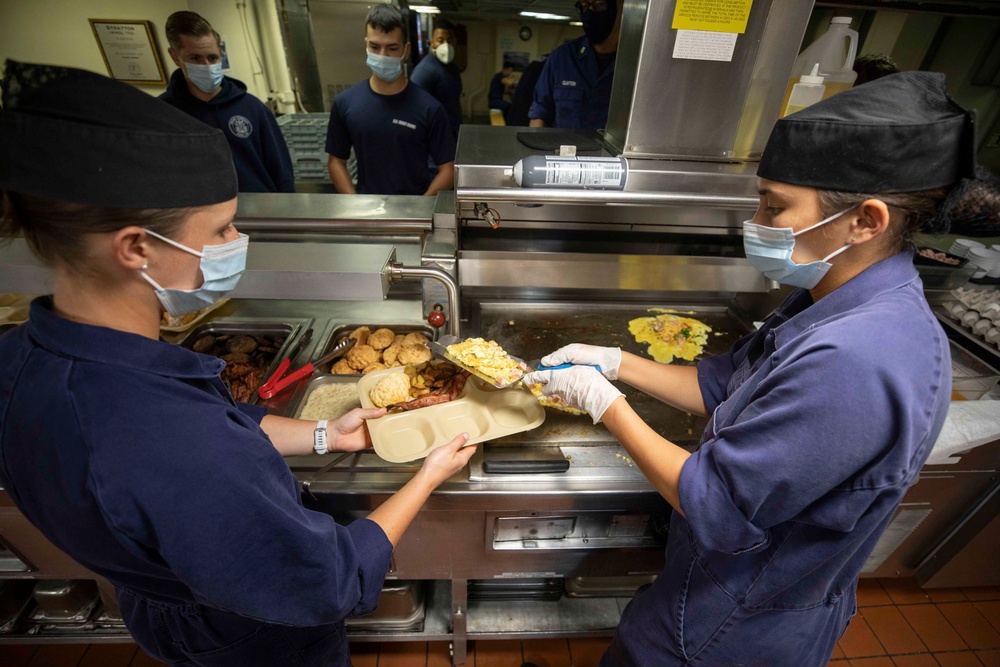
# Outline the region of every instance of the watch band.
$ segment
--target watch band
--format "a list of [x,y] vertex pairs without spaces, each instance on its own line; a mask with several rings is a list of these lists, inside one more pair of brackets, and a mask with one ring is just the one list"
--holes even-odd
[[314,433],[314,451],[320,455],[328,453],[328,445],[327,428],[328,420],[320,420],[317,424]]

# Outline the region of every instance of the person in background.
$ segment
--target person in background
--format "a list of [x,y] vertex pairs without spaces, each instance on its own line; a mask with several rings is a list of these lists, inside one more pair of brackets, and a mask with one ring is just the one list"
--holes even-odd
[[[825,667],[856,610],[858,576],[935,444],[950,406],[952,373],[948,339],[929,306],[914,261],[914,234],[966,233],[968,194],[988,185],[977,173],[974,114],[959,107],[945,93],[944,74],[904,71],[848,89],[776,122],[758,165],[759,209],[742,227],[747,260],[767,277],[794,289],[758,330],[737,341],[727,353],[706,358],[691,366],[662,364],[614,348],[572,344],[542,358],[543,365],[595,364],[527,374],[524,383],[545,382],[544,391],[604,422],[639,468],[673,508],[663,570],[652,585],[640,589],[623,612],[615,636],[600,664],[607,667],[709,665]],[[610,380],[618,379],[686,412],[710,417],[698,447],[693,453],[664,439],[645,424]],[[974,225],[980,232],[986,220],[1000,234],[1000,211],[995,197]]]
[[854,85],[859,85],[884,76],[896,73],[900,71],[896,63],[887,54],[868,54],[857,57],[854,62],[853,68],[857,75]]
[[528,112],[531,127],[584,128],[603,128],[607,121],[624,2],[620,0],[577,0],[576,5],[583,24],[584,35],[559,46],[548,57],[534,90],[532,104]]
[[222,130],[230,146],[241,192],[295,192],[295,186],[292,162],[287,145],[273,114],[259,99],[247,93],[247,86],[240,81],[223,75],[221,43],[219,35],[203,17],[192,11],[178,11],[168,17],[165,29],[171,57],[177,68],[171,76],[167,89],[159,98],[213,127]]
[[533,102],[534,90],[549,54],[545,54],[531,61],[526,67],[519,79],[511,98],[511,105],[508,111],[506,121],[507,125],[522,126],[528,126],[530,121],[528,117],[528,112]]
[[463,88],[461,72],[455,63],[457,40],[453,24],[446,20],[436,20],[429,44],[430,52],[424,56],[413,70],[410,81],[428,92],[444,107],[456,137],[462,122],[461,103]]
[[[400,10],[388,4],[375,4],[366,17],[366,41],[367,62],[373,73],[371,77],[335,97],[331,111],[326,144],[331,179],[339,193],[429,195],[454,187],[455,136],[444,108],[428,92],[417,86],[410,85],[401,68],[409,57],[410,46]],[[352,145],[356,153],[358,181],[356,189],[352,182],[346,164]],[[427,170],[429,161],[436,165],[436,171]]]
[[33,300],[28,321],[0,336],[0,485],[25,517],[62,551],[114,584],[123,619],[134,640],[151,656],[170,665],[223,667],[350,666],[344,618],[375,609],[393,549],[432,491],[465,465],[474,451],[464,433],[434,451],[406,484],[365,517],[344,526],[302,505],[300,486],[282,456],[358,451],[371,446],[364,421],[385,415],[385,409],[356,409],[328,423],[269,415],[264,407],[235,402],[219,375],[226,362],[159,339],[161,313],[179,314],[210,304],[236,285],[245,265],[248,238],[233,227],[238,180],[224,134],[124,83],[84,70],[6,61],[0,117],[0,243],[21,236],[51,271],[53,294]]
[[503,112],[506,121],[510,106],[510,102],[505,99],[506,90],[508,86],[509,78],[514,72],[514,65],[509,62],[504,62],[501,72],[496,73],[491,80],[488,95],[488,105],[490,109],[497,109]]

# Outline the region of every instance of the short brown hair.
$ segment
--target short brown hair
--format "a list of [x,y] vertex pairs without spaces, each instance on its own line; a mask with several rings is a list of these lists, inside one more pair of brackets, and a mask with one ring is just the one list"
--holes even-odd
[[170,15],[166,21],[165,30],[169,45],[176,50],[180,50],[183,46],[181,36],[196,37],[213,36],[221,49],[221,38],[208,21],[195,12],[189,11],[178,11]]

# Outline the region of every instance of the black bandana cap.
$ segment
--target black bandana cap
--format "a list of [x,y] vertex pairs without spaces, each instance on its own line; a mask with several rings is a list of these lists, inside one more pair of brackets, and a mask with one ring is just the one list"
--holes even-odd
[[952,185],[962,178],[975,178],[976,156],[975,113],[962,108],[947,96],[944,74],[913,71],[885,76],[841,92],[789,116],[779,119],[768,140],[756,175],[773,181],[843,192],[872,193],[914,192]]
[[5,76],[0,84],[0,189],[32,196],[116,208],[175,208],[210,205],[230,200],[237,196],[237,179],[228,144],[222,132],[133,87],[98,74],[79,69],[22,63],[7,59]]

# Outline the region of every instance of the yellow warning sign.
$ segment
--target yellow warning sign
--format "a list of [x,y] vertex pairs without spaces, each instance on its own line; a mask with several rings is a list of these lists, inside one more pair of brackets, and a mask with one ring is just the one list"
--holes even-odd
[[753,0],[677,0],[672,25],[673,29],[739,33],[745,32],[749,14]]

